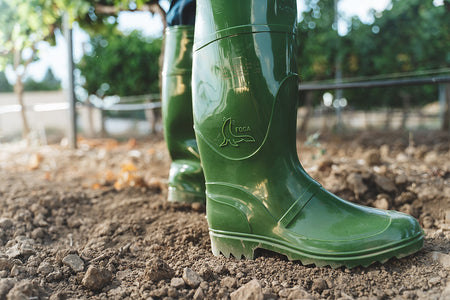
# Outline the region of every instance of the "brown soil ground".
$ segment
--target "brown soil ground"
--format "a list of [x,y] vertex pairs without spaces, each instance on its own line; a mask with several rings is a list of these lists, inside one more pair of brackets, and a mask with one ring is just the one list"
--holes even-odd
[[57,145],[26,148],[23,144],[5,145],[0,148],[0,299],[141,299],[203,299],[245,298],[243,294],[231,294],[243,286],[240,292],[252,292],[256,299],[298,298],[313,299],[450,299],[450,146],[449,136],[438,132],[388,133],[372,132],[344,137],[330,136],[298,144],[300,158],[306,170],[327,188],[345,199],[362,204],[407,212],[419,219],[426,232],[425,247],[417,253],[402,259],[392,259],[383,265],[376,263],[367,268],[357,267],[353,269],[305,266],[298,262],[292,262],[279,255],[261,251],[255,260],[239,260],[234,258],[216,257],[211,252],[204,206],[167,203],[167,179],[170,161],[161,135],[146,141],[119,143],[112,140],[81,140],[79,150],[71,150]]

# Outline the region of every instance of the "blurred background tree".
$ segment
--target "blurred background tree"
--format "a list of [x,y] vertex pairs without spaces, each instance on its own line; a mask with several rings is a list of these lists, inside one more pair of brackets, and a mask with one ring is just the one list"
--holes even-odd
[[[342,60],[343,78],[351,78],[361,80],[383,79],[431,75],[443,72],[449,73],[450,61],[450,1],[445,0],[443,5],[435,6],[431,0],[393,0],[390,8],[382,12],[371,11],[374,23],[366,24],[356,17],[346,21],[348,25],[347,32],[340,36],[334,23],[334,0],[306,0],[307,9],[302,13],[298,28],[298,58],[300,77],[302,81],[332,80],[336,73],[335,62],[339,55]],[[437,100],[437,85],[429,86],[399,87],[393,88],[344,90],[343,93],[353,108],[369,109],[377,107],[401,107],[406,108]],[[312,100],[316,105],[322,100],[323,91],[304,95],[299,102],[305,106]]]

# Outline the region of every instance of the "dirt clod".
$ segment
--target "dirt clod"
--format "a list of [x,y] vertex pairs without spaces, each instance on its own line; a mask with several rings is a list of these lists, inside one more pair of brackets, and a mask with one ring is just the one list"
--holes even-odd
[[148,280],[156,282],[164,279],[168,279],[173,277],[175,273],[173,269],[165,262],[160,258],[153,258],[147,263],[145,272],[145,276]]
[[231,300],[260,300],[264,299],[264,294],[263,296],[262,288],[258,280],[254,279],[249,282],[241,287],[237,290],[230,294],[230,296]]
[[192,288],[195,288],[199,286],[202,281],[202,279],[198,273],[189,268],[185,268],[183,272],[183,277],[182,277],[185,283]]
[[96,291],[100,290],[108,284],[109,284],[112,278],[112,276],[111,272],[104,268],[98,267],[91,265],[90,265],[87,271],[82,280],[82,285],[87,288],[91,290]]
[[84,263],[83,261],[78,255],[74,254],[69,254],[62,259],[62,263],[70,267],[73,271],[78,272],[80,272],[84,270]]

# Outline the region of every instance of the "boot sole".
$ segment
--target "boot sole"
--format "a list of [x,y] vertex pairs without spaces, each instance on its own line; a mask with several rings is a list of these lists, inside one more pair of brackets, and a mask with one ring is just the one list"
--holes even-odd
[[412,238],[388,247],[369,250],[363,254],[359,253],[355,255],[342,253],[338,253],[328,256],[321,254],[306,253],[283,244],[275,240],[260,236],[252,235],[252,237],[234,233],[213,231],[210,230],[210,234],[212,247],[212,251],[215,256],[222,254],[229,259],[231,255],[237,259],[254,259],[254,254],[256,249],[264,249],[284,255],[291,261],[299,261],[304,265],[314,265],[318,267],[330,266],[335,269],[343,266],[349,268],[360,266],[367,267],[376,262],[384,263],[394,257],[399,259],[412,254],[420,250],[423,246],[424,239],[423,234],[418,235]]

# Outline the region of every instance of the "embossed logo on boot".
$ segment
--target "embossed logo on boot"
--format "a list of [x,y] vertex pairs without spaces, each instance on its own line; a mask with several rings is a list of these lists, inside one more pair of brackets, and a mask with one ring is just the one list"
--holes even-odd
[[228,145],[235,147],[239,147],[239,143],[244,142],[252,143],[256,140],[250,135],[241,133],[246,133],[251,131],[250,126],[246,126],[232,127],[232,119],[228,118],[223,122],[222,129],[223,141],[220,145],[220,147],[224,147]]

